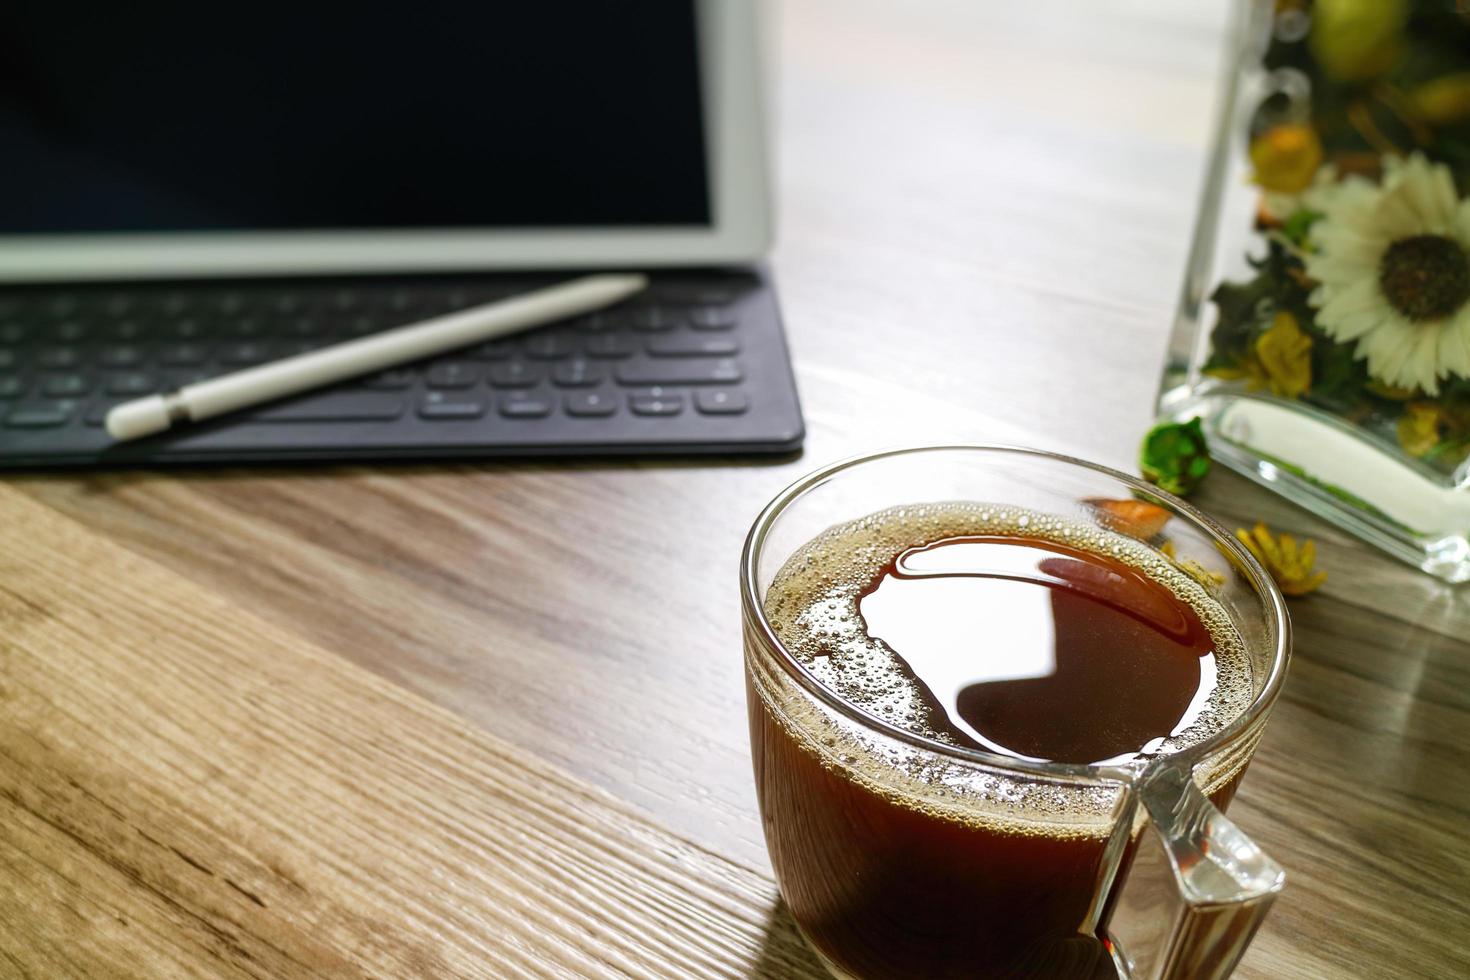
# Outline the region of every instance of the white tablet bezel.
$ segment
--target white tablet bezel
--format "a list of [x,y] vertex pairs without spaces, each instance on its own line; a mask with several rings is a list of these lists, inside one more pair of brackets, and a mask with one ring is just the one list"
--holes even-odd
[[770,244],[772,227],[759,52],[758,3],[748,0],[696,0],[712,217],[709,227],[443,229],[139,234],[0,236],[0,281],[38,281],[500,269],[619,268],[737,264],[760,259]]

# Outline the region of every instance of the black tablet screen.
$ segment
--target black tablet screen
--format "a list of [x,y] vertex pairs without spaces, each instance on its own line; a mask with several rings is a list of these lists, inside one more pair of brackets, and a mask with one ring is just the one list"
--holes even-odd
[[420,0],[402,4],[206,3],[159,0],[106,4],[51,0],[10,0],[0,6],[0,234],[217,230],[442,227],[709,225],[710,209],[694,0]]

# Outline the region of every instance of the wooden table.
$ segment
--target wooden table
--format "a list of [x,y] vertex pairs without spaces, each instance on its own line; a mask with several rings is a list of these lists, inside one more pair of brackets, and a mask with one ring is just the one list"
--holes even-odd
[[[737,623],[736,556],[756,509],[798,474],[833,458],[900,441],[1014,441],[1071,450],[1127,469],[1148,420],[1205,154],[1223,11],[1155,0],[1118,4],[791,0],[778,11],[782,239],[774,258],[811,434],[804,458],[771,463],[523,464],[24,476],[0,484],[0,976],[817,976],[769,880],[749,774]],[[1226,522],[1267,521],[1319,540],[1329,584],[1293,606],[1298,638],[1294,674],[1232,814],[1290,870],[1290,885],[1239,972],[1244,977],[1446,977],[1470,974],[1470,601],[1222,472],[1198,499]]]

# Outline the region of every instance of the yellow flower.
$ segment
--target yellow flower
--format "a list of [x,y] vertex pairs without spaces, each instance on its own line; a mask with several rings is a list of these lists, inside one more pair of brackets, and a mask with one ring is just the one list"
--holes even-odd
[[1206,373],[1224,380],[1245,380],[1248,389],[1253,391],[1268,387],[1279,397],[1296,398],[1311,388],[1311,338],[1299,328],[1296,318],[1289,312],[1282,311],[1276,314],[1271,327],[1261,334],[1237,365],[1206,368]]
[[1313,56],[1326,74],[1340,82],[1369,79],[1387,72],[1396,62],[1403,47],[1403,31],[1408,13],[1408,0],[1315,0],[1312,10],[1312,21],[1309,44]]
[[1274,537],[1264,523],[1258,522],[1252,530],[1236,529],[1236,536],[1267,570],[1286,596],[1302,596],[1319,588],[1327,578],[1327,573],[1314,571],[1316,547],[1314,541],[1306,540],[1300,546],[1293,536],[1284,534]]
[[1463,121],[1470,117],[1470,72],[1462,72],[1439,77],[1417,86],[1408,93],[1409,105],[1422,121],[1431,125],[1445,125]]
[[1417,401],[1408,405],[1396,424],[1396,433],[1400,446],[1413,457],[1423,456],[1440,443],[1443,412],[1439,405]]
[[1301,193],[1309,187],[1323,159],[1323,148],[1315,131],[1309,126],[1302,124],[1282,124],[1269,129],[1251,143],[1249,154],[1254,169],[1252,181],[1268,191],[1287,194]]
[[1276,314],[1272,326],[1255,341],[1254,350],[1273,393],[1281,397],[1296,398],[1308,390],[1311,384],[1311,338],[1301,330],[1295,317],[1290,312],[1282,311]]

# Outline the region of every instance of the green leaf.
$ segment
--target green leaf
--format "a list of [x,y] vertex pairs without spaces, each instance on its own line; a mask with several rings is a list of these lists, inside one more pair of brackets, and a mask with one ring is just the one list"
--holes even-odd
[[1144,478],[1167,491],[1182,496],[1190,494],[1210,471],[1211,462],[1200,418],[1196,417],[1184,423],[1160,423],[1148,431],[1140,447],[1139,466]]
[[1217,321],[1211,333],[1211,346],[1216,355],[1230,357],[1238,361],[1245,356],[1260,319],[1259,311],[1262,301],[1273,300],[1274,286],[1267,275],[1261,275],[1246,283],[1221,282],[1210,296],[1218,311]]
[[1356,400],[1369,379],[1364,362],[1354,359],[1352,345],[1336,342],[1318,333],[1314,338],[1312,357],[1313,382],[1311,392],[1314,399],[1330,404],[1338,404],[1350,400]]
[[1284,236],[1298,246],[1305,245],[1311,226],[1325,215],[1321,212],[1303,208],[1293,213],[1283,224],[1281,231]]

